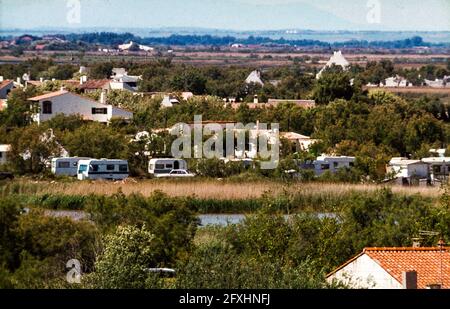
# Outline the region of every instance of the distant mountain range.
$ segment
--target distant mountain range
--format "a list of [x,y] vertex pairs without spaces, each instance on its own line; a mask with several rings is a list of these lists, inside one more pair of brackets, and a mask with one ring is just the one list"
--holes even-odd
[[272,39],[278,39],[283,38],[287,40],[316,40],[329,43],[338,42],[344,42],[353,40],[364,41],[389,41],[402,40],[416,36],[420,36],[424,41],[432,43],[450,43],[450,31],[345,31],[341,30],[337,31],[322,31],[295,29],[269,30],[253,31],[241,31],[221,29],[191,28],[183,28],[178,28],[51,28],[29,29],[0,29],[0,36],[4,37],[9,36],[18,36],[23,34],[27,34],[39,36],[51,34],[88,33],[98,32],[131,33],[137,36],[144,37],[168,37],[172,35],[208,35],[221,37],[230,36],[238,38],[248,38],[249,36],[262,37],[266,37]]

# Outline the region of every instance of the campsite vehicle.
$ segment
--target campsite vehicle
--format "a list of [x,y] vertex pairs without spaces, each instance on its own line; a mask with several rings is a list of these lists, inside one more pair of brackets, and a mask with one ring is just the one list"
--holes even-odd
[[83,157],[61,157],[57,158],[53,158],[51,161],[51,172],[56,175],[75,176],[77,175],[78,165],[78,161],[90,159],[91,158]]
[[332,156],[322,155],[318,157],[313,163],[314,169],[316,176],[319,176],[328,171],[332,173],[336,173],[339,169],[344,168],[353,168],[355,161],[355,157],[343,156]]
[[196,176],[192,173],[189,173],[187,170],[183,169],[174,169],[169,172],[169,173],[157,174],[154,176],[158,178],[179,177],[192,177]]
[[78,168],[77,177],[79,180],[90,179],[98,179],[121,180],[127,178],[129,175],[128,160],[112,159],[89,159],[87,160],[82,160],[78,161]]
[[155,159],[150,159],[148,168],[148,172],[154,177],[158,177],[158,175],[167,174],[168,174],[173,170],[187,170],[187,165],[186,161],[182,159],[166,158],[153,158]]

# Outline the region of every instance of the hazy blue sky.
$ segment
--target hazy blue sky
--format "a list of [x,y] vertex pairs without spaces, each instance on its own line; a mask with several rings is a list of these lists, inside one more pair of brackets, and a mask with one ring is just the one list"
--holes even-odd
[[[68,27],[74,28],[95,27],[106,27],[119,28],[124,27],[147,28],[170,27],[195,27],[240,30],[263,30],[292,28],[301,29],[326,30],[450,30],[450,0],[281,0],[165,0],[161,1],[149,0],[0,0],[0,28],[17,28]],[[79,23],[71,5],[78,1],[80,5]],[[376,12],[379,3],[379,16]]]

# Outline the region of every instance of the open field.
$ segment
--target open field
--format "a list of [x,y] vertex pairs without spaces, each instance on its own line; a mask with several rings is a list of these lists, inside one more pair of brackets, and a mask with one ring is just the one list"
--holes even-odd
[[450,87],[444,88],[419,87],[368,87],[364,87],[365,89],[370,90],[380,90],[395,93],[404,93],[423,94],[443,94],[450,95]]
[[85,181],[75,182],[33,181],[20,179],[15,181],[8,186],[0,187],[0,195],[8,195],[10,190],[22,194],[56,194],[85,195],[94,194],[109,195],[117,193],[119,189],[126,195],[137,193],[147,196],[158,190],[162,191],[170,196],[194,196],[203,199],[213,199],[232,200],[258,198],[265,194],[274,196],[286,192],[287,194],[324,195],[336,196],[354,191],[372,192],[385,187],[391,188],[394,193],[405,195],[418,194],[429,197],[438,197],[443,193],[439,186],[431,187],[409,187],[386,185],[352,184],[318,183],[289,183],[265,181],[234,182],[215,180],[206,180],[202,179],[196,180],[149,180],[117,182],[98,181],[92,182]]
[[[165,50],[162,55],[173,57],[173,62],[189,64],[197,66],[208,65],[239,65],[255,67],[271,67],[291,65],[294,58],[303,58],[307,57],[316,59],[314,61],[302,62],[304,66],[321,68],[329,59],[331,52],[300,50],[283,51],[267,49],[248,49],[240,50],[222,49],[217,51],[197,50],[193,50],[183,47],[177,47],[172,54],[166,54]],[[37,57],[44,59],[52,59],[58,63],[79,63],[82,57],[82,62],[93,63],[108,61],[129,61],[142,63],[154,60],[159,58],[158,54],[142,53],[137,52],[127,53],[105,53],[94,51],[89,51],[81,55],[79,51],[26,51],[22,57],[15,57],[4,53],[0,53],[0,63],[17,63]],[[369,61],[392,60],[396,68],[416,68],[428,64],[432,64],[440,66],[445,66],[446,61],[450,56],[444,53],[408,53],[393,52],[388,50],[380,50],[375,53],[366,52],[362,52],[358,50],[345,50],[344,48],[343,52],[346,58],[350,63],[365,66]]]

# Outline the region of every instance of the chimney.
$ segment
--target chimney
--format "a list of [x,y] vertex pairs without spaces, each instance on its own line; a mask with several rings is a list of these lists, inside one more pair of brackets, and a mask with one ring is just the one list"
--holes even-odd
[[417,272],[413,270],[411,271],[406,271],[402,272],[402,280],[403,288],[406,289],[417,289]]
[[421,245],[421,238],[412,238],[413,244],[411,245],[415,248],[419,248]]
[[253,103],[257,104],[258,102],[258,95],[254,95],[254,98]]
[[100,95],[100,103],[102,104],[106,104],[106,95],[105,91],[102,91]]
[[40,82],[43,83],[44,79],[43,77],[40,77]]
[[3,82],[4,79],[3,76],[0,76],[0,82]]
[[21,78],[19,77],[17,77],[17,82],[20,86],[21,82]]

